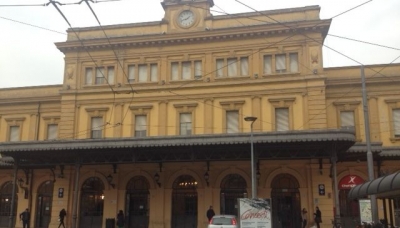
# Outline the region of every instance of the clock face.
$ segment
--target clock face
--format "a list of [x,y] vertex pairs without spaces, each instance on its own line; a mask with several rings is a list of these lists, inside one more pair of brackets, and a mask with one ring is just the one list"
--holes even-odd
[[185,10],[180,13],[178,17],[178,22],[180,26],[185,27],[189,27],[193,25],[195,21],[195,16],[193,12],[189,10]]

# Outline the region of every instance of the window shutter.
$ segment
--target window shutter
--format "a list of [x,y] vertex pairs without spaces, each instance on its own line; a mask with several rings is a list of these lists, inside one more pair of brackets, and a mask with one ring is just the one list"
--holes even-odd
[[276,68],[277,72],[285,72],[286,68],[286,56],[283,54],[279,55],[276,55]]
[[86,85],[90,85],[92,84],[93,72],[92,68],[86,68],[85,77],[85,83]]
[[298,66],[298,54],[296,53],[292,53],[289,55],[290,59],[290,72],[297,72],[299,71]]
[[177,62],[173,62],[172,64],[171,62],[171,79],[174,80],[178,80],[179,78],[179,64]]
[[135,136],[138,137],[145,137],[147,134],[147,116],[145,115],[136,115],[135,118]]
[[182,79],[185,80],[191,79],[191,62],[182,62]]
[[105,76],[104,67],[100,67],[96,68],[96,76],[95,83],[98,84],[104,84],[105,80],[104,79]]
[[229,77],[233,77],[238,75],[237,68],[237,59],[235,58],[230,58],[227,60],[228,68],[228,75]]
[[201,77],[202,75],[202,61],[196,61],[194,62],[195,72],[195,77]]
[[158,65],[156,64],[151,64],[151,70],[150,68],[151,74],[150,78],[152,82],[157,82],[158,80]]
[[20,126],[10,126],[10,137],[9,141],[15,142],[13,141],[20,141]]
[[131,83],[135,81],[135,65],[129,65],[128,68],[128,82]]
[[108,81],[109,84],[113,85],[114,83],[114,67],[108,67],[108,72],[106,73],[108,73],[107,77]]
[[248,58],[249,57],[243,57],[240,59],[241,69],[241,76],[248,76],[249,74]]
[[50,124],[46,127],[48,128],[47,131],[47,138],[48,140],[57,139],[58,125],[56,124]]
[[139,82],[146,82],[147,80],[147,66],[146,64],[142,64],[140,65],[139,66]]
[[393,118],[394,132],[394,136],[396,137],[400,137],[400,109],[394,109],[393,112]]
[[226,129],[227,133],[238,133],[239,131],[239,112],[237,111],[227,111],[226,114]]
[[222,59],[217,59],[216,63],[216,67],[217,77],[223,77],[224,75],[224,60]]
[[265,55],[264,58],[264,74],[272,74],[272,56],[270,55]]
[[288,131],[289,129],[289,109],[287,108],[276,108],[275,111],[276,131]]
[[341,127],[354,127],[355,125],[354,115],[354,111],[344,111],[340,112],[341,123]]
[[180,135],[191,135],[192,129],[192,114],[190,113],[181,113],[180,116]]

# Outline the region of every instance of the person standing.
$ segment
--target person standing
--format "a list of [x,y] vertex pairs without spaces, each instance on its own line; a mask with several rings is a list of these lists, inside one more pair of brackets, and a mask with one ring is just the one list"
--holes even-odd
[[307,211],[304,207],[301,214],[302,222],[302,228],[305,228],[307,225]]
[[118,228],[123,228],[125,224],[125,218],[124,214],[122,210],[121,209],[117,215],[117,224]]
[[314,213],[315,219],[314,219],[317,226],[317,228],[320,228],[320,223],[322,223],[321,212],[319,209],[318,205],[316,208],[316,212]]
[[22,219],[23,224],[23,228],[29,228],[30,214],[28,207],[25,211],[20,214],[20,222]]
[[61,225],[65,228],[64,221],[64,219],[66,215],[66,210],[63,208],[59,213],[59,223],[60,221],[58,228],[62,227],[61,226]]
[[215,214],[215,213],[212,206],[211,205],[207,211],[206,215],[208,219],[209,223],[210,222],[212,218]]

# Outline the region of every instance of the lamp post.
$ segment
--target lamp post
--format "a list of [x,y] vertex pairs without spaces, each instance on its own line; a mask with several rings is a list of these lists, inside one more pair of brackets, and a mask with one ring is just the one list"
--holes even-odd
[[256,180],[255,167],[254,149],[253,142],[253,124],[257,119],[257,117],[253,117],[251,116],[249,117],[245,117],[244,120],[248,122],[251,122],[251,138],[250,136],[251,144],[251,178],[252,198],[257,198]]

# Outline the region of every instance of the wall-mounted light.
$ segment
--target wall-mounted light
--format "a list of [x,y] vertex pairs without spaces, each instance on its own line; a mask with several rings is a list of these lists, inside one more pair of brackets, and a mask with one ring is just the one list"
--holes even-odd
[[100,196],[101,200],[104,200],[104,194],[100,194],[102,195]]
[[106,178],[107,181],[110,186],[114,189],[115,189],[115,184],[112,183],[113,179],[113,177],[110,173]]
[[159,187],[161,187],[160,178],[159,174],[156,172],[155,176],[154,174],[154,179]]
[[209,169],[210,163],[211,162],[207,161],[207,170],[205,174],[204,173],[204,178],[206,182],[208,188],[209,184],[209,177],[210,177],[208,172],[211,171]]
[[323,175],[323,162],[321,157],[319,160],[319,171],[320,175]]
[[18,182],[19,187],[23,189],[24,191],[24,198],[27,199],[28,199],[28,194],[29,192],[28,187],[24,186],[25,185],[25,181],[21,178],[20,178],[17,180]]
[[64,178],[64,165],[60,165],[60,175],[59,173],[58,178]]

